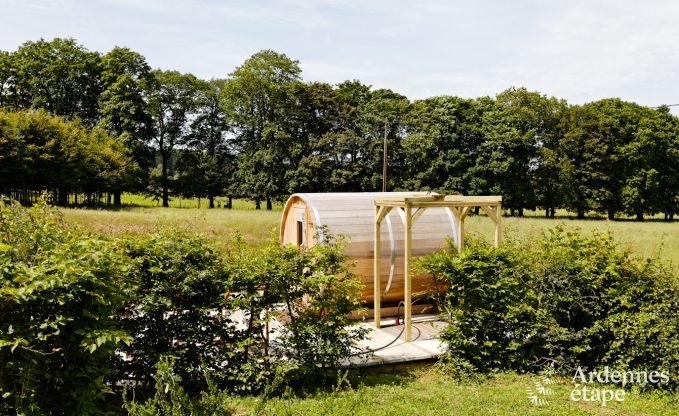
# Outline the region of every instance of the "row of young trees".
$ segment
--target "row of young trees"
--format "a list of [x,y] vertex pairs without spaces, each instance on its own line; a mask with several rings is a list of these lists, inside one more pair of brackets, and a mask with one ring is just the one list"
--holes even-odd
[[[139,169],[121,190],[146,191],[160,197],[166,207],[171,196],[195,196],[208,198],[212,207],[216,196],[239,196],[268,204],[293,192],[373,191],[381,189],[384,135],[388,142],[388,190],[432,190],[449,193],[502,195],[509,213],[522,215],[524,209],[542,208],[551,217],[557,208],[566,208],[581,217],[594,210],[614,218],[619,212],[638,217],[662,212],[669,219],[679,210],[679,120],[664,107],[653,109],[613,98],[577,105],[522,88],[511,88],[493,97],[467,98],[440,96],[413,101],[388,89],[374,89],[356,80],[332,85],[320,82],[303,82],[299,62],[271,50],[258,51],[224,79],[203,81],[190,74],[151,69],[142,55],[125,48],[115,48],[104,55],[89,51],[69,38],[24,43],[14,52],[0,52],[0,106],[12,111],[40,108],[59,116],[80,119],[85,126],[104,130],[125,148]],[[14,175],[9,188],[27,187],[20,175]]]

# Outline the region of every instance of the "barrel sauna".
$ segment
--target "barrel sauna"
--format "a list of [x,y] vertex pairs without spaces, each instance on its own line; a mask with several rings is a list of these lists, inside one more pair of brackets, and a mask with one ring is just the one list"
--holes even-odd
[[[280,239],[282,243],[308,247],[323,242],[324,237],[321,232],[316,239],[316,231],[325,226],[327,232],[335,236],[343,235],[348,239],[345,253],[354,263],[352,271],[360,277],[363,283],[362,296],[364,303],[368,305],[373,304],[373,281],[374,221],[375,215],[374,200],[375,196],[422,196],[427,194],[422,192],[389,192],[385,193],[302,193],[292,195],[286,203],[283,211],[280,230]],[[403,222],[395,208],[383,219],[381,227],[381,285],[383,289],[382,304],[396,303],[404,299],[404,244],[405,232]],[[457,242],[456,220],[446,208],[428,208],[412,227],[412,257],[422,256],[447,246],[447,239],[452,237]],[[430,278],[425,275],[412,275],[412,293],[424,290]]]

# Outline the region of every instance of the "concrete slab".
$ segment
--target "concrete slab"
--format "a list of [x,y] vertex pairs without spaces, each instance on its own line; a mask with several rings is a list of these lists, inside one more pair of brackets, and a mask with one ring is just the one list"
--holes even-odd
[[445,346],[439,339],[441,331],[448,325],[433,315],[413,316],[413,341],[409,343],[404,342],[403,325],[395,326],[395,321],[383,320],[381,329],[375,328],[373,321],[366,321],[360,324],[369,330],[367,339],[361,342],[356,351],[369,350],[366,353],[354,356],[345,362],[344,366],[352,366],[365,367],[410,362],[432,359],[436,358],[445,352]]

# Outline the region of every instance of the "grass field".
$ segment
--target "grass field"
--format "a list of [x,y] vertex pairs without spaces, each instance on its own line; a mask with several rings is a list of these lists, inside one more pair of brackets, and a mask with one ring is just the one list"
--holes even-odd
[[[394,415],[413,414],[414,409],[422,415],[679,415],[679,402],[672,396],[628,393],[624,402],[610,404],[606,408],[594,403],[569,401],[571,386],[568,380],[559,380],[553,387],[555,394],[549,397],[545,406],[534,406],[528,398],[526,390],[535,379],[531,375],[501,375],[480,383],[456,383],[433,371],[425,369],[411,369],[394,373],[367,374],[360,378],[362,384],[332,393],[324,392],[264,400],[259,398],[234,398],[234,404],[239,414],[303,415],[310,414],[343,415]],[[260,245],[277,230],[281,214],[279,205],[272,211],[255,211],[252,203],[236,201],[234,210],[219,208],[211,209],[162,208],[146,205],[139,200],[119,210],[63,209],[65,221],[108,234],[123,232],[148,232],[165,227],[174,227],[200,233],[223,247],[235,231],[242,233],[251,245]],[[546,219],[534,215],[521,218],[503,218],[505,240],[537,240],[548,230],[560,224],[567,228],[578,228],[587,233],[593,230],[610,231],[622,245],[640,256],[657,257],[675,265],[679,264],[679,222],[648,221],[644,222],[593,220],[577,220],[566,217]],[[466,232],[490,238],[492,234],[491,222],[483,216],[470,216],[466,222]]]
[[[118,210],[103,210],[72,208],[63,209],[65,219],[69,222],[81,225],[92,230],[108,234],[127,231],[138,232],[147,232],[164,227],[175,227],[200,233],[215,241],[219,245],[227,241],[233,232],[238,231],[244,235],[249,243],[257,245],[263,242],[276,231],[280,220],[280,204],[276,204],[273,211],[260,210],[256,211],[252,202],[236,200],[232,210],[221,208],[209,209],[205,208],[197,209],[152,207],[139,204],[124,207]],[[506,216],[503,220],[503,232],[505,240],[540,239],[544,232],[560,224],[567,228],[578,228],[585,232],[596,230],[612,233],[621,245],[638,255],[645,257],[659,258],[679,266],[679,222],[667,222],[656,220],[637,222],[625,219],[612,221],[598,219],[578,220],[564,216],[554,219],[548,219],[530,215],[522,218]],[[468,217],[465,223],[467,233],[479,235],[492,241],[492,223],[484,215]],[[137,197],[137,201],[153,201]],[[190,202],[197,205],[196,200]]]

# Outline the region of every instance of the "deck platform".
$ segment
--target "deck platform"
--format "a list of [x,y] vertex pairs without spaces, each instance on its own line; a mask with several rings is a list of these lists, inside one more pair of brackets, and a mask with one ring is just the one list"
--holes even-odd
[[434,315],[415,315],[412,320],[412,333],[413,337],[411,342],[405,342],[403,325],[395,326],[395,320],[383,319],[382,325],[379,329],[375,327],[374,321],[368,320],[360,324],[370,331],[366,339],[360,343],[359,348],[373,350],[364,354],[354,356],[345,362],[345,366],[365,367],[404,363],[434,359],[441,355],[445,352],[445,346],[439,339],[440,333],[448,325]]

